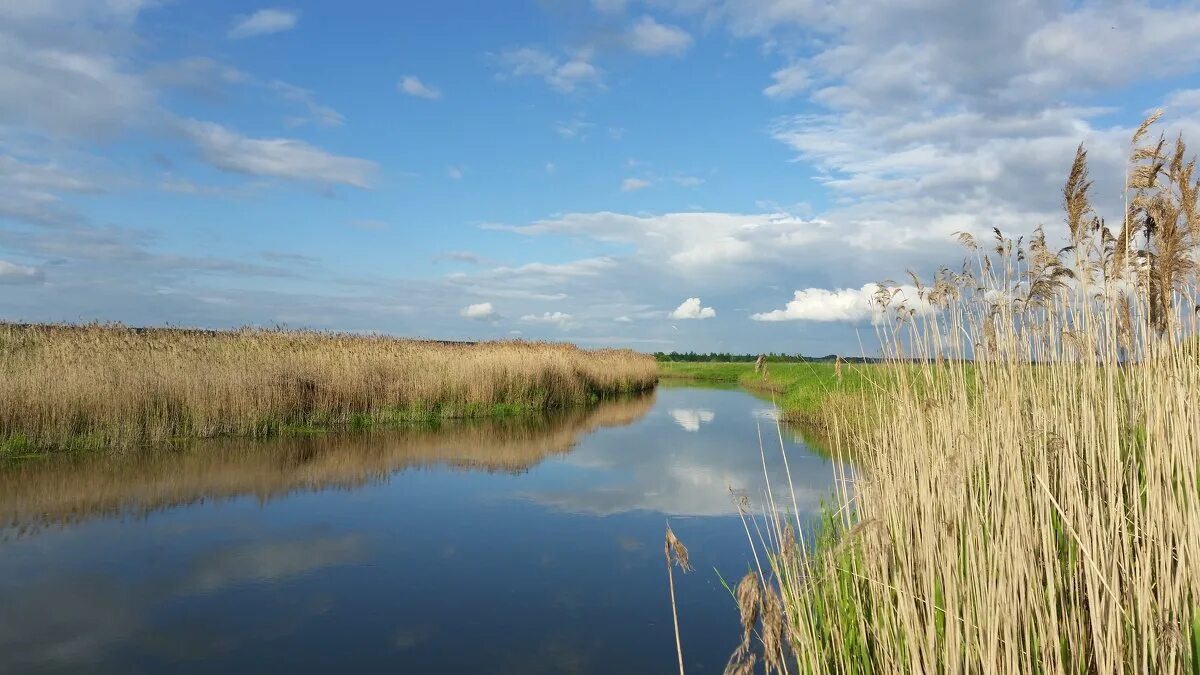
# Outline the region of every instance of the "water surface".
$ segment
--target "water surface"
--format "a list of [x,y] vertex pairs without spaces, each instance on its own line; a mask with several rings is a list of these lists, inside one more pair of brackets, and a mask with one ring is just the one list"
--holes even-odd
[[[333,672],[659,673],[676,667],[662,540],[666,520],[690,549],[696,572],[676,579],[688,673],[720,673],[739,636],[736,611],[717,574],[736,580],[753,562],[729,489],[761,505],[765,489],[759,432],[767,439],[765,461],[776,491],[786,485],[771,406],[740,390],[661,388],[655,395],[552,416],[442,425],[433,429],[290,438],[254,444],[245,440],[198,443],[182,449],[117,456],[83,456],[0,465],[0,673]],[[784,432],[799,508],[809,515],[832,489],[833,465]]]

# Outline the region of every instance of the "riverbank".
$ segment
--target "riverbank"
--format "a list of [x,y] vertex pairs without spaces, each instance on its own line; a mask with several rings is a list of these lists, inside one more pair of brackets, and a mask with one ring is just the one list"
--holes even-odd
[[0,451],[11,454],[45,451],[126,448],[170,442],[175,439],[229,436],[265,437],[282,433],[414,424],[448,418],[501,416],[582,405],[607,397],[651,389],[658,379],[653,357],[628,350],[585,350],[566,344],[523,342],[447,343],[334,333],[277,330],[197,331],[174,329],[135,329],[118,325],[7,325],[0,330]]
[[882,391],[887,371],[875,365],[822,362],[788,363],[765,363],[763,372],[757,371],[753,363],[695,362],[679,362],[659,361],[658,371],[661,378],[701,382],[716,382],[734,384],[755,392],[769,395],[779,408],[781,419],[805,428],[814,433],[826,432],[852,405],[858,411],[857,400],[866,391]]

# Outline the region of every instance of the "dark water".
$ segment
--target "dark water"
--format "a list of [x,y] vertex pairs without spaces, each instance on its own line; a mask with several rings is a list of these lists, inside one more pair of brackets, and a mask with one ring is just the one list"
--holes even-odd
[[[688,673],[719,673],[739,637],[736,610],[716,571],[735,581],[753,561],[728,488],[743,490],[761,507],[764,485],[758,431],[768,440],[767,465],[777,491],[785,486],[771,406],[739,390],[661,388],[654,396],[548,418],[444,426],[436,430],[288,439],[267,443],[227,442],[135,456],[27,462],[0,467],[0,672],[223,673],[299,672],[476,673],[670,673],[676,666],[662,541],[666,518],[690,550],[695,572],[675,577]],[[785,433],[800,510],[813,510],[832,488],[834,466]]]

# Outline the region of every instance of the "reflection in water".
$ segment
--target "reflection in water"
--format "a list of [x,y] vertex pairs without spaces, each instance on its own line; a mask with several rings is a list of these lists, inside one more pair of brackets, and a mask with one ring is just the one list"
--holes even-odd
[[663,445],[662,451],[648,452],[645,447],[624,442],[618,437],[597,437],[561,460],[565,463],[591,469],[581,482],[556,485],[551,489],[526,492],[532,500],[569,512],[608,515],[633,511],[650,511],[679,516],[733,516],[738,511],[730,492],[747,495],[757,512],[766,502],[767,475],[778,481],[785,475],[784,451],[790,466],[796,501],[786,483],[771,486],[779,506],[789,510],[796,505],[806,516],[818,510],[822,500],[831,497],[833,468],[826,458],[810,453],[801,435],[789,429],[778,427],[774,409],[759,405],[743,392],[664,391],[659,394],[664,402],[677,398],[708,403],[703,407],[669,407],[665,416],[650,415],[642,424],[646,436]]
[[97,516],[129,514],[142,515],[159,509],[252,494],[264,502],[298,491],[335,487],[348,489],[385,479],[392,473],[406,468],[439,466],[490,471],[522,472],[552,455],[569,451],[583,435],[602,427],[626,426],[648,413],[656,397],[652,394],[606,401],[592,407],[568,410],[550,415],[476,420],[452,420],[430,428],[376,431],[368,433],[291,436],[263,442],[229,439],[198,442],[177,450],[150,451],[114,456],[101,454],[49,458],[16,464],[0,470],[0,524],[25,532],[48,524],[62,524]]
[[178,575],[140,581],[98,571],[56,577],[53,581],[26,585],[4,592],[5,603],[0,611],[0,672],[31,672],[36,669],[73,671],[96,660],[116,645],[143,640],[151,649],[171,651],[176,657],[199,658],[252,641],[256,632],[259,636],[293,631],[301,622],[327,610],[330,602],[318,598],[286,605],[286,612],[254,626],[254,633],[237,636],[215,632],[210,627],[184,625],[165,629],[149,625],[156,607],[205,595],[246,589],[249,585],[277,583],[318,571],[362,561],[368,552],[363,536],[352,535],[343,537],[250,542],[216,548],[185,567]]
[[691,409],[672,409],[671,415],[677,424],[686,431],[693,432],[698,432],[702,424],[706,424],[712,422],[715,418],[715,414],[713,410]]
[[[688,674],[721,673],[739,634],[738,613],[715,572],[734,579],[755,564],[729,490],[743,491],[761,508],[765,473],[784,482],[777,427],[766,403],[737,390],[662,388],[655,397],[624,401],[546,418],[444,424],[440,429],[296,437],[260,443],[233,440],[192,444],[178,451],[114,456],[61,457],[0,467],[0,533],[36,529],[39,536],[0,536],[0,673],[330,673],[622,673],[669,672],[677,666],[662,556],[664,515],[689,548],[697,573],[675,577]],[[802,519],[832,490],[834,463],[815,455],[785,430],[783,437]],[[775,495],[787,494],[787,483],[775,483]]]

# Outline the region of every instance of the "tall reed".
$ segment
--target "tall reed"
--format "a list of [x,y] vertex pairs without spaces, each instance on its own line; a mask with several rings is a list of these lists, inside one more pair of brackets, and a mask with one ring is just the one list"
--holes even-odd
[[128,328],[118,325],[0,326],[0,439],[12,447],[131,446],[164,442],[172,438],[235,435],[267,436],[285,425],[337,426],[486,414],[500,410],[561,408],[613,394],[648,389],[657,381],[654,358],[626,350],[585,351],[570,345],[519,341],[452,344],[319,332],[246,329],[226,332]]
[[[880,331],[893,362],[881,368],[882,394],[860,398],[857,412],[875,421],[865,430],[840,412],[835,433],[857,452],[820,531],[793,533],[798,525],[783,508],[766,509],[768,570],[750,578],[783,604],[789,656],[802,673],[1049,673],[1200,672],[1200,416],[1195,409],[1200,388],[1196,272],[1200,231],[1193,166],[1182,140],[1145,142],[1156,115],[1139,128],[1131,145],[1127,211],[1112,229],[1091,208],[1085,151],[1080,148],[1064,191],[1068,242],[1053,249],[1040,230],[1027,242],[997,233],[988,246],[963,235],[971,257],[959,272],[944,269],[912,298],[895,289],[881,291],[879,305],[896,321]],[[743,667],[747,657],[735,654],[729,673]]]

